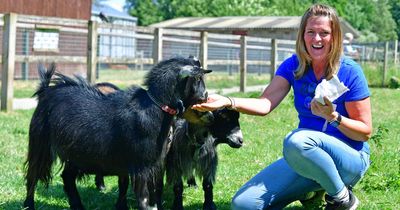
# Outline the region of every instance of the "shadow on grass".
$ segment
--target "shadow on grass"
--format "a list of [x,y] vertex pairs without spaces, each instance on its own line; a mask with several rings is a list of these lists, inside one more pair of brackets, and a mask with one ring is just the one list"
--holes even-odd
[[[83,204],[86,209],[95,209],[99,210],[104,209],[113,209],[118,197],[118,187],[116,186],[111,187],[107,185],[107,189],[103,192],[98,190],[93,183],[93,186],[85,186],[79,185],[78,190]],[[54,210],[69,209],[68,199],[63,190],[63,185],[58,183],[52,184],[46,189],[41,185],[36,189],[35,198],[35,206],[37,210]],[[163,199],[164,201],[163,206],[165,210],[170,210],[171,208],[174,196],[172,188],[165,184],[163,195]],[[24,200],[17,200],[13,201],[0,203],[0,209],[13,210],[19,210],[23,209],[23,204]],[[130,186],[127,197],[129,209],[137,209],[137,205],[135,196]],[[199,202],[200,203],[193,203],[184,206],[186,210],[195,210],[202,209],[203,203]],[[215,201],[217,208],[221,210],[230,210],[230,202],[221,202]],[[304,210],[305,208],[298,206],[291,207],[286,207],[285,210]]]
[[[81,200],[83,204],[86,209],[113,209],[118,197],[118,188],[116,187],[109,188],[104,192],[99,191],[93,184],[93,187],[89,186],[78,186],[78,190]],[[35,198],[35,208],[38,210],[54,210],[69,209],[68,199],[66,195],[63,190],[63,184],[50,184],[48,188],[46,188],[41,185],[36,189]],[[25,198],[24,196],[23,200],[17,200],[8,202],[0,203],[0,209],[13,210],[17,210],[23,209],[23,203]],[[136,199],[129,188],[127,199],[128,199],[128,206],[133,209],[137,208],[136,207]]]
[[[0,205],[0,209],[11,210],[23,210],[23,201],[10,201],[12,202],[8,202],[1,204]],[[54,210],[67,209],[64,207],[62,207],[58,205],[53,205],[40,202],[36,202],[35,204],[35,208],[38,210]]]

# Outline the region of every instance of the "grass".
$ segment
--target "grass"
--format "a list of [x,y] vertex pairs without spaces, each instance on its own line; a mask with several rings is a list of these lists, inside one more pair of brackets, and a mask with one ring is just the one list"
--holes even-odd
[[[214,199],[219,209],[225,210],[230,209],[230,202],[231,198],[241,185],[266,166],[281,157],[282,141],[285,135],[297,126],[297,116],[292,104],[293,96],[286,98],[276,110],[266,117],[251,116],[242,114],[240,121],[245,140],[244,146],[239,149],[232,149],[225,145],[218,146],[220,164],[218,169],[216,185],[214,187]],[[370,141],[372,153],[371,159],[373,164],[362,181],[353,189],[361,202],[360,209],[374,209],[378,210],[385,209],[391,210],[400,209],[400,123],[398,119],[399,112],[397,107],[400,100],[400,90],[371,88],[374,134]],[[19,110],[8,114],[1,112],[0,117],[0,209],[21,209],[25,194],[23,164],[26,155],[29,123],[33,110]],[[78,184],[83,203],[87,209],[112,209],[118,194],[116,178],[112,177],[106,177],[107,190],[103,192],[96,191],[93,176],[83,180]],[[67,198],[64,194],[59,170],[55,170],[53,181],[47,190],[40,184],[36,193],[36,209],[64,209],[68,208]],[[200,188],[185,188],[184,195],[184,204],[187,210],[202,209],[203,192]],[[165,193],[165,205],[167,209],[171,206],[172,190],[168,186]],[[304,209],[299,202],[295,202],[285,209]],[[234,96],[258,97],[259,93],[239,94]],[[134,199],[130,189],[128,202],[133,205]]]
[[392,62],[388,64],[386,76],[383,83],[383,63],[381,62],[371,62],[367,63],[361,64],[370,87],[382,87],[382,85],[387,88],[390,84],[390,79],[391,77],[395,77],[400,78],[400,69],[399,71],[400,66],[399,65],[395,66]]

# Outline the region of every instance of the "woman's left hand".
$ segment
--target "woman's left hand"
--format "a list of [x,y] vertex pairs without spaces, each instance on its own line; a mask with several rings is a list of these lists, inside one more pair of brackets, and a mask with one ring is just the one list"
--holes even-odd
[[326,97],[324,97],[325,106],[314,99],[313,99],[311,103],[311,110],[313,114],[321,117],[329,121],[330,121],[335,118],[334,111],[335,111],[332,102]]
[[192,106],[192,109],[196,109],[195,110],[204,112],[207,111],[212,111],[221,108],[231,105],[231,104],[230,100],[226,97],[221,95],[215,94],[209,95],[207,102],[199,104],[196,104]]

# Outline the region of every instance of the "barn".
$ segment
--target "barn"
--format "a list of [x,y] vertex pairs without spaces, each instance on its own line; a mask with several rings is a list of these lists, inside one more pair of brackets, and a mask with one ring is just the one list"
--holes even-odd
[[1,45],[0,52],[2,56],[0,72],[1,79],[1,110],[11,110],[13,102],[13,79],[25,79],[37,77],[37,69],[38,63],[45,63],[56,62],[59,68],[65,70],[63,73],[67,73],[86,72],[87,67],[88,41],[88,21],[91,17],[91,6],[92,2],[89,0],[30,0],[29,2],[24,0],[3,0],[0,5],[0,35]]
[[[57,62],[60,69],[64,69],[70,72],[77,71],[82,72],[86,72],[87,37],[88,26],[87,22],[91,17],[91,0],[71,0],[67,1],[61,0],[32,0],[28,3],[23,0],[4,0],[0,5],[0,25],[4,26],[3,16],[11,13],[14,14],[11,26],[15,31],[10,34],[10,38],[15,37],[15,52],[14,79],[23,79],[36,78],[37,70],[37,63],[42,62],[47,63],[53,60]],[[3,45],[10,43],[4,38],[7,36],[2,29],[0,33]],[[4,45],[0,51],[3,55]],[[75,62],[68,62],[72,60]]]

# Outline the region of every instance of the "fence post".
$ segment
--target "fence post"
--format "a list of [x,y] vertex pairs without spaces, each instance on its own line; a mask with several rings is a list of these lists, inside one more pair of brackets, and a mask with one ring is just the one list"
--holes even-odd
[[139,62],[140,66],[140,71],[143,71],[144,70],[144,66],[143,62],[144,58],[144,51],[143,50],[139,51],[140,64]]
[[372,51],[372,60],[376,62],[377,60],[377,48],[374,44]]
[[270,79],[272,80],[273,76],[274,77],[276,69],[278,57],[278,41],[276,39],[272,39],[271,42],[271,64]]
[[396,65],[398,61],[397,58],[398,60],[398,40],[395,40],[394,47],[394,64]]
[[88,39],[87,44],[88,42],[87,51],[87,80],[91,83],[95,83],[96,77],[97,57],[98,34],[97,30],[98,26],[97,22],[93,21],[89,21],[88,24]]
[[201,63],[203,68],[206,69],[208,68],[208,62],[207,64],[208,58],[208,32],[206,31],[202,31],[201,34],[200,52],[200,61]]
[[[28,56],[29,55],[29,51],[30,33],[28,29],[25,29],[23,33],[23,51],[24,55]],[[26,61],[22,63],[22,76],[23,80],[28,80],[29,78],[29,61]]]
[[241,45],[240,52],[240,92],[245,92],[246,85],[247,67],[247,38],[245,35],[241,35],[240,40],[240,47]]
[[384,87],[386,77],[387,73],[387,68],[388,58],[388,54],[389,42],[387,41],[385,42],[384,55],[384,59],[383,70],[383,74],[382,87]]
[[15,60],[16,36],[17,14],[14,13],[4,14],[3,42],[2,45],[3,46],[2,51],[2,73],[1,96],[1,111],[12,111],[13,107],[13,87]]
[[361,63],[364,64],[366,63],[366,61],[368,58],[366,54],[367,50],[366,52],[366,47],[364,44],[362,47],[361,59]]
[[163,43],[162,39],[163,33],[163,29],[161,28],[156,28],[154,31],[153,49],[153,62],[154,66],[156,64],[162,60],[162,47]]
[[226,65],[226,71],[230,77],[231,76],[232,76],[233,73],[232,70],[233,69],[231,64],[230,61],[232,56],[231,56],[232,54],[231,49],[227,51],[226,55],[226,59],[228,62]]

